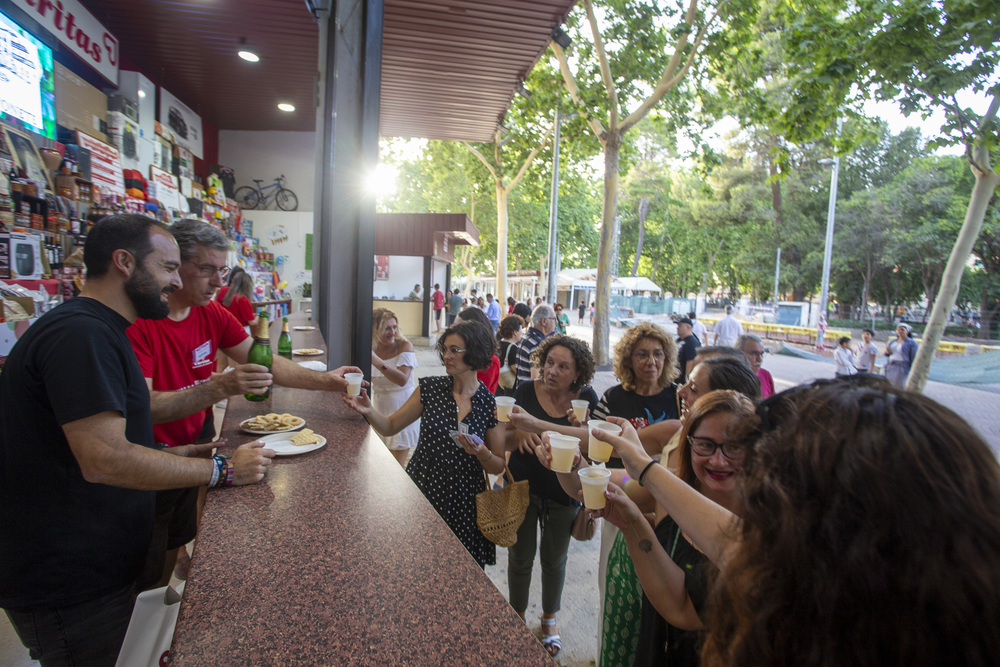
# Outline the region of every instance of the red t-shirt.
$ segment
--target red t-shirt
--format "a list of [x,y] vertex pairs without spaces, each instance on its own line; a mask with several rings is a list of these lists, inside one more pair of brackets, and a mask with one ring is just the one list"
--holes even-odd
[[756,373],[760,381],[761,387],[762,398],[767,398],[775,393],[775,388],[772,375],[766,369],[760,368]]
[[498,386],[500,368],[501,364],[498,356],[494,354],[492,360],[491,366],[487,369],[477,372],[477,377],[487,388],[491,393],[495,394]]
[[434,306],[432,307],[436,310],[439,310],[443,308],[444,304],[445,296],[440,290],[436,290],[432,295]]
[[235,294],[232,300],[227,307],[223,302],[223,307],[227,309],[242,325],[249,325],[256,317],[250,301],[244,296],[240,294]]
[[[193,307],[186,319],[178,323],[168,318],[157,320],[137,319],[126,331],[131,342],[144,377],[151,378],[153,391],[176,391],[192,387],[209,380],[216,365],[216,353],[219,348],[236,347],[248,337],[242,326],[220,303],[213,301],[203,307]],[[212,415],[212,407],[173,422],[153,425],[156,442],[174,446],[185,445],[196,441],[202,430],[206,418]]]

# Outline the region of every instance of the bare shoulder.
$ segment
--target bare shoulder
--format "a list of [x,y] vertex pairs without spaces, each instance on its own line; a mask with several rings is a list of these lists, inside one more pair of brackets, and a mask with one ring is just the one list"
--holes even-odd
[[404,340],[406,341],[402,341],[398,349],[398,353],[413,352],[414,348],[412,344],[409,340]]

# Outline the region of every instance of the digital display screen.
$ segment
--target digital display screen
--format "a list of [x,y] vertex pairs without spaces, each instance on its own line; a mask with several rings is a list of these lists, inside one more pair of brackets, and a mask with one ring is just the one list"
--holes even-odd
[[53,61],[52,50],[4,14],[0,12],[0,120],[16,128],[26,129],[55,140],[56,130]]

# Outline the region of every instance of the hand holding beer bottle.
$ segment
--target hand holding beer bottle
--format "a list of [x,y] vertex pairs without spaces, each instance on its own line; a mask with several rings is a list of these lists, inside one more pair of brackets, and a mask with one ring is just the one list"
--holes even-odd
[[[261,310],[257,325],[253,344],[249,351],[247,359],[248,363],[266,367],[268,372],[271,372],[273,360],[269,337],[269,321],[265,310]],[[244,395],[247,400],[257,402],[267,400],[270,395],[271,387],[267,386],[262,393],[248,393]]]

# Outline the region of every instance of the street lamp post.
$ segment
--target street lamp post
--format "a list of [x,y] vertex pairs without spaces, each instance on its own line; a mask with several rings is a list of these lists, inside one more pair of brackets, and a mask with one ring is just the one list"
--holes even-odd
[[559,266],[558,255],[557,230],[559,170],[560,135],[561,123],[571,119],[580,114],[576,111],[562,117],[561,112],[557,107],[555,118],[553,149],[553,157],[552,180],[550,200],[550,219],[548,243],[548,270],[547,293],[546,298],[549,303],[554,304],[556,299],[556,289],[557,267]]
[[[822,347],[824,342],[825,329],[824,325],[826,316],[829,292],[829,286],[836,205],[836,198],[838,186],[839,167],[840,161],[839,156],[835,156],[832,160],[828,158],[818,162],[825,165],[832,164],[832,171],[825,242],[821,292],[820,299],[820,318],[817,337],[817,347]],[[838,122],[838,135],[840,126]]]

